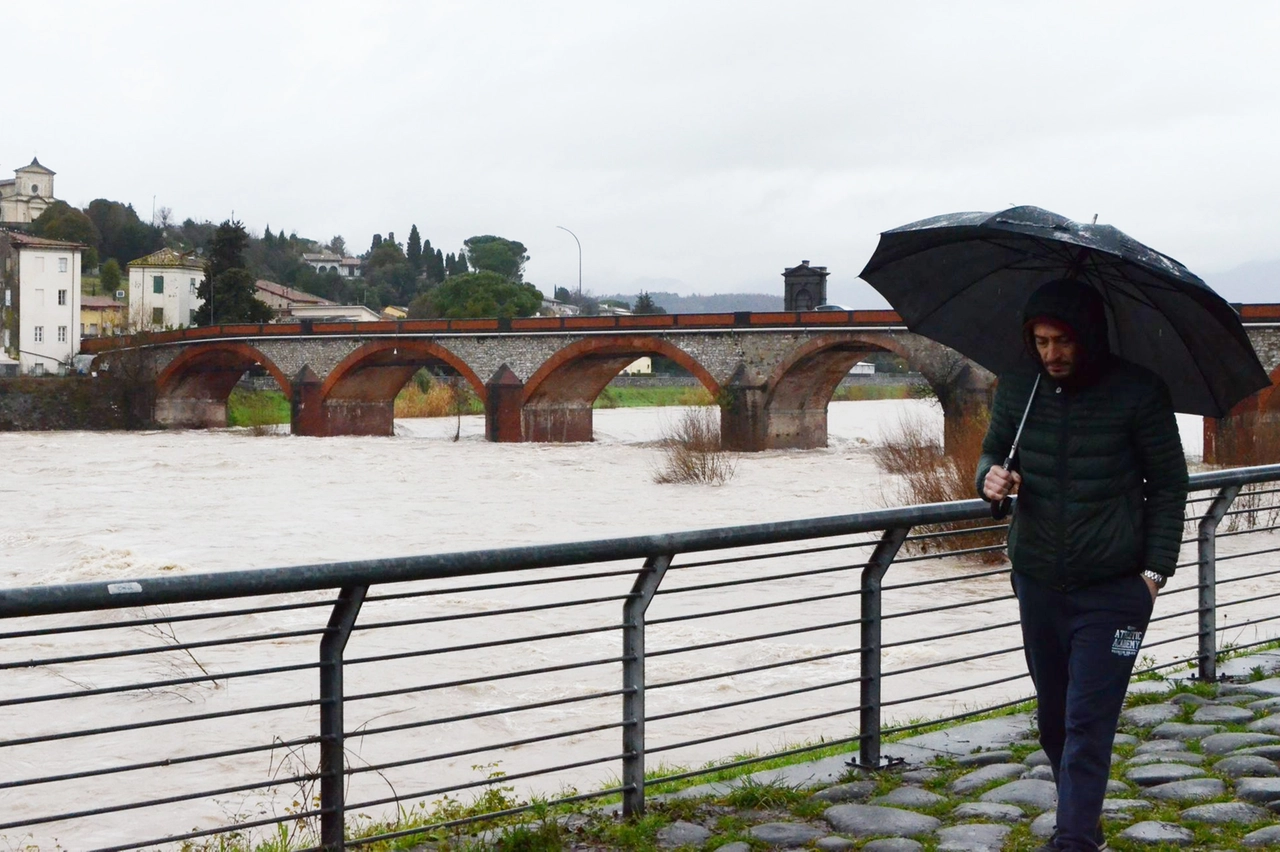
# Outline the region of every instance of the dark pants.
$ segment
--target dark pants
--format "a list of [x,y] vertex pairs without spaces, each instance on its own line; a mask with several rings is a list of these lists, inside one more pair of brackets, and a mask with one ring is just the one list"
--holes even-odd
[[1048,756],[1058,791],[1057,848],[1064,850],[1095,850],[1115,730],[1134,663],[1154,605],[1144,580],[1138,573],[1069,592],[1056,591],[1033,578],[1014,573],[1014,587],[1018,598],[1026,659],[1037,694],[1040,743]]

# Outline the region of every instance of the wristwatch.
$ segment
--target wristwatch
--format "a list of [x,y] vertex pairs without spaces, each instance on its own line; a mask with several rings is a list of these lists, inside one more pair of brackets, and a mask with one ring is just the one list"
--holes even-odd
[[1141,572],[1141,576],[1155,584],[1157,589],[1162,589],[1168,581],[1168,577],[1152,570],[1148,569]]

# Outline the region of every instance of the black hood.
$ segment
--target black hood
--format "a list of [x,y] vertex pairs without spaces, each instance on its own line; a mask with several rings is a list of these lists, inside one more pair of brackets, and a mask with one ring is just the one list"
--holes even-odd
[[1052,320],[1069,328],[1078,348],[1076,369],[1068,384],[1083,384],[1091,382],[1109,359],[1110,354],[1105,305],[1099,293],[1091,287],[1074,280],[1062,279],[1044,284],[1031,295],[1023,311],[1024,340],[1028,350],[1036,363],[1040,362],[1030,327],[1037,321]]

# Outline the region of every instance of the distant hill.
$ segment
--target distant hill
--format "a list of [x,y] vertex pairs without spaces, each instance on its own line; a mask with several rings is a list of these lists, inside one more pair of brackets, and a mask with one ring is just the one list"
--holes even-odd
[[[656,304],[670,313],[705,313],[739,311],[781,311],[785,302],[781,296],[758,293],[734,293],[682,296],[676,293],[660,291],[650,291],[650,295]],[[619,294],[599,297],[601,299],[615,299],[633,305],[638,294]]]
[[1203,274],[1204,280],[1229,302],[1262,303],[1280,302],[1280,259],[1265,261],[1253,261],[1223,272]]

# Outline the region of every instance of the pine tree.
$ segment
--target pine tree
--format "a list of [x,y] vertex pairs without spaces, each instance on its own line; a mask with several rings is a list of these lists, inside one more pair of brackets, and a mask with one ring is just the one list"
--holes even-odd
[[423,247],[418,229],[414,223],[411,228],[406,247],[406,258],[416,274],[422,272],[422,259]]
[[249,243],[249,237],[241,221],[226,220],[218,227],[211,241],[204,279],[199,286],[198,297],[204,301],[195,314],[194,325],[207,325],[232,322],[264,322],[271,320],[271,309],[255,297],[255,277],[245,269],[244,255]]

